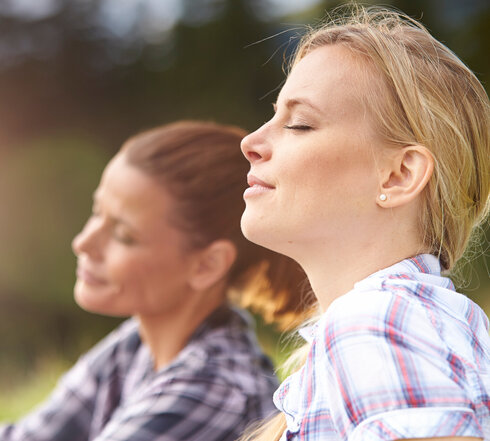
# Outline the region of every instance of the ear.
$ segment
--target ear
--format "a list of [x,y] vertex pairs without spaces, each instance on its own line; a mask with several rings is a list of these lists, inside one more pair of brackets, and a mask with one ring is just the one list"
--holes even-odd
[[191,287],[196,291],[204,291],[226,276],[231,267],[236,260],[237,252],[235,245],[229,240],[218,240],[213,242],[205,248],[197,252],[188,280]]
[[[434,167],[434,159],[431,153],[426,147],[419,145],[410,145],[391,151],[385,158],[384,166],[380,173],[380,190],[376,200],[377,204],[381,207],[386,208],[392,208],[404,205],[416,199],[426,186],[432,175]],[[379,198],[381,194],[387,195],[383,200]]]

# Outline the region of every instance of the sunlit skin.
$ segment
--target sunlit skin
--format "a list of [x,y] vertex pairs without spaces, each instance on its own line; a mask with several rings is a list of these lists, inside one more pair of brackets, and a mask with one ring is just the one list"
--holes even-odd
[[[248,189],[245,193],[246,209],[242,218],[242,229],[248,239],[296,259],[306,271],[322,307],[326,309],[333,299],[351,289],[354,283],[375,271],[416,253],[420,246],[420,240],[416,228],[416,214],[413,209],[417,200],[397,208],[385,208],[394,199],[381,203],[378,198],[380,193],[387,193],[383,187],[384,171],[392,159],[389,146],[376,136],[372,123],[358,95],[362,92],[359,64],[346,49],[339,46],[327,46],[315,50],[300,61],[293,69],[278,97],[274,117],[242,141],[242,150],[251,164],[249,183],[253,185],[256,177],[273,188]],[[404,241],[398,240],[402,230]]]
[[[275,188],[268,190],[254,187],[246,191],[245,196],[247,207],[243,217],[244,231],[254,239],[263,232],[266,245],[284,253],[297,255],[304,248],[319,245],[325,249],[335,237],[350,235],[346,230],[346,220],[361,217],[376,208],[374,202],[378,186],[372,149],[376,141],[368,135],[369,125],[354,89],[345,85],[352,74],[336,62],[328,72],[324,72],[322,50],[314,52],[296,66],[277,99],[275,116],[266,124],[243,140],[242,147],[251,164],[250,179],[258,178]],[[319,97],[318,89],[325,89],[325,97]]]
[[[368,110],[360,99],[365,81],[369,81],[361,60],[357,59],[343,46],[333,45],[314,49],[294,67],[278,97],[273,118],[242,141],[242,150],[251,164],[248,182],[250,187],[244,193],[246,208],[242,218],[242,229],[246,237],[259,244],[289,256],[298,261],[305,270],[322,309],[326,310],[333,300],[353,288],[354,283],[383,268],[424,251],[418,221],[424,189],[433,171],[433,158],[423,146],[390,146],[378,136]],[[426,440],[452,441],[476,440],[468,437],[426,438]],[[385,202],[379,198],[382,193],[387,195]]]
[[74,291],[77,304],[89,311],[112,316],[135,316],[139,319],[143,336],[154,353],[156,364],[160,366],[171,360],[185,344],[188,338],[205,317],[223,301],[225,288],[220,271],[224,272],[227,268],[221,269],[203,282],[207,250],[189,251],[184,233],[178,230],[169,219],[176,209],[174,201],[165,188],[136,168],[128,164],[123,154],[119,154],[108,165],[94,194],[93,212],[82,231],[75,238],[72,245],[77,258],[77,279]]

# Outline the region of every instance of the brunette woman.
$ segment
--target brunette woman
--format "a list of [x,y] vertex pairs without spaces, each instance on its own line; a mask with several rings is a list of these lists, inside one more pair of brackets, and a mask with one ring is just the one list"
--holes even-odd
[[[50,398],[34,412],[16,424],[0,427],[0,441],[120,441],[235,440],[248,423],[270,414],[272,407],[271,397],[276,384],[271,364],[258,347],[248,315],[231,305],[230,297],[254,304],[257,292],[265,297],[283,295],[303,278],[295,264],[246,241],[241,234],[239,222],[243,207],[242,195],[248,165],[238,148],[244,132],[238,128],[209,123],[187,121],[155,128],[130,138],[106,167],[94,196],[93,211],[83,230],[73,240],[73,249],[78,261],[75,299],[81,307],[94,313],[131,318],[83,356],[63,378]],[[289,317],[298,305],[298,301],[285,304],[278,313]],[[275,312],[269,309],[266,314],[272,318]]]

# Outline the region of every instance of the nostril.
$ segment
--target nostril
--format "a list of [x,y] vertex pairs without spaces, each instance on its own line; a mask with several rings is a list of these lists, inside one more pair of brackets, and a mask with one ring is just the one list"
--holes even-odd
[[250,151],[248,152],[247,153],[247,159],[250,161],[255,161],[261,159],[261,155],[258,153],[254,151]]
[[264,130],[261,128],[256,131],[248,135],[242,140],[241,145],[241,149],[243,153],[247,160],[251,163],[266,160],[268,160],[270,155],[270,146],[264,137]]

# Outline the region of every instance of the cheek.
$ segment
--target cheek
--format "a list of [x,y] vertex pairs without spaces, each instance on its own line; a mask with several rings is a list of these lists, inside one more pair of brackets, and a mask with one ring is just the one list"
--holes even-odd
[[138,289],[143,285],[146,277],[150,272],[150,267],[148,259],[133,250],[130,252],[119,253],[106,263],[107,275],[114,286],[124,291]]
[[293,203],[297,203],[301,205],[308,205],[319,199],[323,199],[341,189],[345,182],[345,170],[341,170],[345,167],[344,160],[339,156],[330,156],[318,154],[310,157],[302,157],[297,159],[289,171],[285,170],[283,176],[288,187],[288,194]]
[[305,213],[318,210],[324,207],[330,212],[333,206],[346,209],[368,205],[376,193],[376,176],[373,158],[367,152],[354,149],[350,146],[346,146],[346,153],[319,154],[306,158],[299,158],[294,168],[290,172],[288,181],[289,191],[289,200],[292,206],[300,207]]
[[126,285],[143,290],[150,290],[163,285],[172,285],[183,273],[183,265],[179,256],[162,253],[162,249],[166,246],[161,244],[161,248],[151,250],[126,260],[115,268],[119,280],[123,281]]

